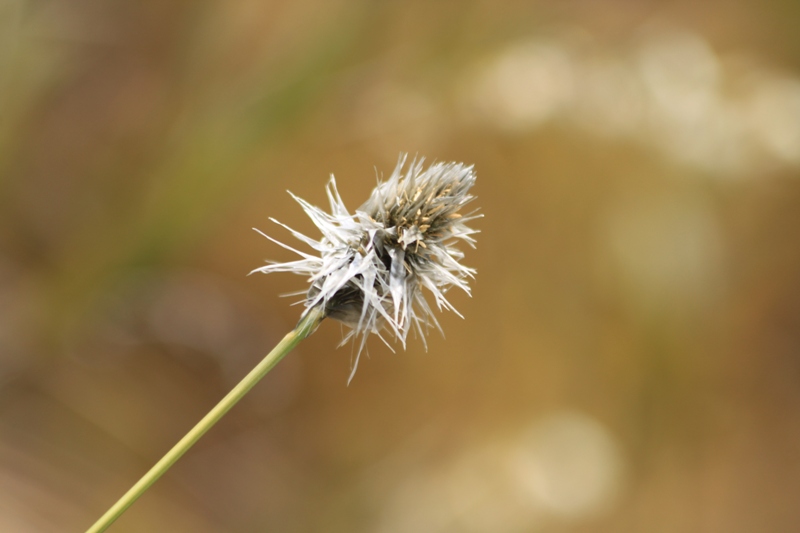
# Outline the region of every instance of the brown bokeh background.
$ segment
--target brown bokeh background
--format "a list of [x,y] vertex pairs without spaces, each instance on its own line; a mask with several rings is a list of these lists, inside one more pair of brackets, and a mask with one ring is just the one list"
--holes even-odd
[[251,226],[291,242],[270,216],[312,236],[316,231],[285,190],[324,206],[324,182],[332,171],[349,208],[360,206],[380,175],[391,173],[400,152],[475,164],[481,235],[464,262],[478,269],[472,298],[452,292],[452,301],[465,317],[440,316],[446,338],[431,334],[427,353],[418,339],[394,353],[375,340],[348,388],[351,348],[338,348],[342,328],[329,322],[291,354],[112,527],[119,532],[775,532],[800,531],[800,48],[798,3],[784,0],[751,1],[377,2],[132,2],[0,1],[0,532],[82,532],[241,378],[295,323],[301,310],[279,294],[303,289],[304,280],[287,274],[245,276],[268,259],[289,260],[291,254],[260,237]]

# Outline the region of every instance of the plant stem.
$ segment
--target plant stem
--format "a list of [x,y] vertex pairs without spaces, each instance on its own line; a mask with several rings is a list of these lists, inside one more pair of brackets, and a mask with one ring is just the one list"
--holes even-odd
[[313,308],[305,315],[291,332],[287,334],[269,354],[248,374],[158,462],[95,523],[85,533],[99,533],[104,531],[183,455],[204,434],[288,353],[302,340],[312,334],[324,317],[324,312],[318,308]]

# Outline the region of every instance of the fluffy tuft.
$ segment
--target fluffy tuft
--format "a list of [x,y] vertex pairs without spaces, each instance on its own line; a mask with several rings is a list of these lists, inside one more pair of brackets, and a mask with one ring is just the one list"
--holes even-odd
[[473,167],[458,163],[436,163],[424,169],[422,160],[413,160],[405,170],[406,157],[403,153],[389,179],[378,184],[367,201],[352,214],[346,208],[337,190],[333,175],[327,186],[330,214],[291,194],[322,233],[322,238],[315,240],[271,219],[316,251],[317,255],[305,253],[280,242],[257,230],[268,239],[300,256],[298,260],[283,263],[273,262],[252,272],[290,272],[308,277],[310,287],[303,301],[306,308],[304,315],[312,308],[323,307],[326,316],[339,321],[352,328],[342,343],[354,337],[360,339],[350,378],[354,375],[368,335],[373,332],[386,342],[381,333],[387,329],[404,347],[410,330],[415,330],[423,341],[431,326],[441,329],[423,292],[423,288],[432,296],[437,308],[450,310],[461,316],[445,297],[445,293],[454,286],[470,294],[468,279],[474,276],[475,270],[461,264],[464,255],[456,246],[461,240],[474,248],[473,235],[479,232],[467,226],[467,222],[482,216],[473,211],[462,215],[461,210],[475,198],[469,192],[476,179]]

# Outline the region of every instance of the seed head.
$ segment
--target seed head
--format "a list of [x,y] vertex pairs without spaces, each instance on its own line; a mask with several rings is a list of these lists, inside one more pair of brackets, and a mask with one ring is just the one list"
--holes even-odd
[[474,211],[461,215],[460,210],[475,198],[468,192],[476,180],[473,167],[458,163],[436,163],[423,170],[423,159],[412,161],[404,172],[406,156],[402,154],[390,179],[378,184],[367,201],[351,215],[345,206],[332,176],[327,186],[330,214],[291,194],[322,233],[322,239],[314,240],[272,219],[316,251],[319,256],[296,250],[256,230],[270,240],[298,254],[302,259],[283,263],[273,262],[252,272],[288,272],[308,276],[310,284],[303,301],[307,313],[311,308],[322,307],[326,316],[339,321],[352,328],[342,343],[354,337],[361,337],[350,377],[354,374],[368,334],[375,333],[385,342],[382,332],[388,329],[404,346],[410,329],[414,329],[423,341],[431,325],[441,329],[423,293],[423,287],[430,293],[439,309],[449,309],[461,316],[444,296],[453,285],[470,294],[467,279],[474,276],[475,270],[460,264],[464,254],[454,246],[461,240],[474,248],[473,234],[479,231],[467,227],[467,222],[481,216]]

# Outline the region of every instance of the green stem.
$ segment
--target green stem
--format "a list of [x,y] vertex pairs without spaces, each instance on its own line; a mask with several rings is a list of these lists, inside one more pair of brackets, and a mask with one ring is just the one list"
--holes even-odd
[[85,533],[96,533],[103,532],[185,453],[204,434],[289,352],[302,340],[312,334],[324,317],[324,313],[318,308],[311,310],[302,318],[293,331],[287,334],[273,350],[246,376],[158,462],[93,525]]

